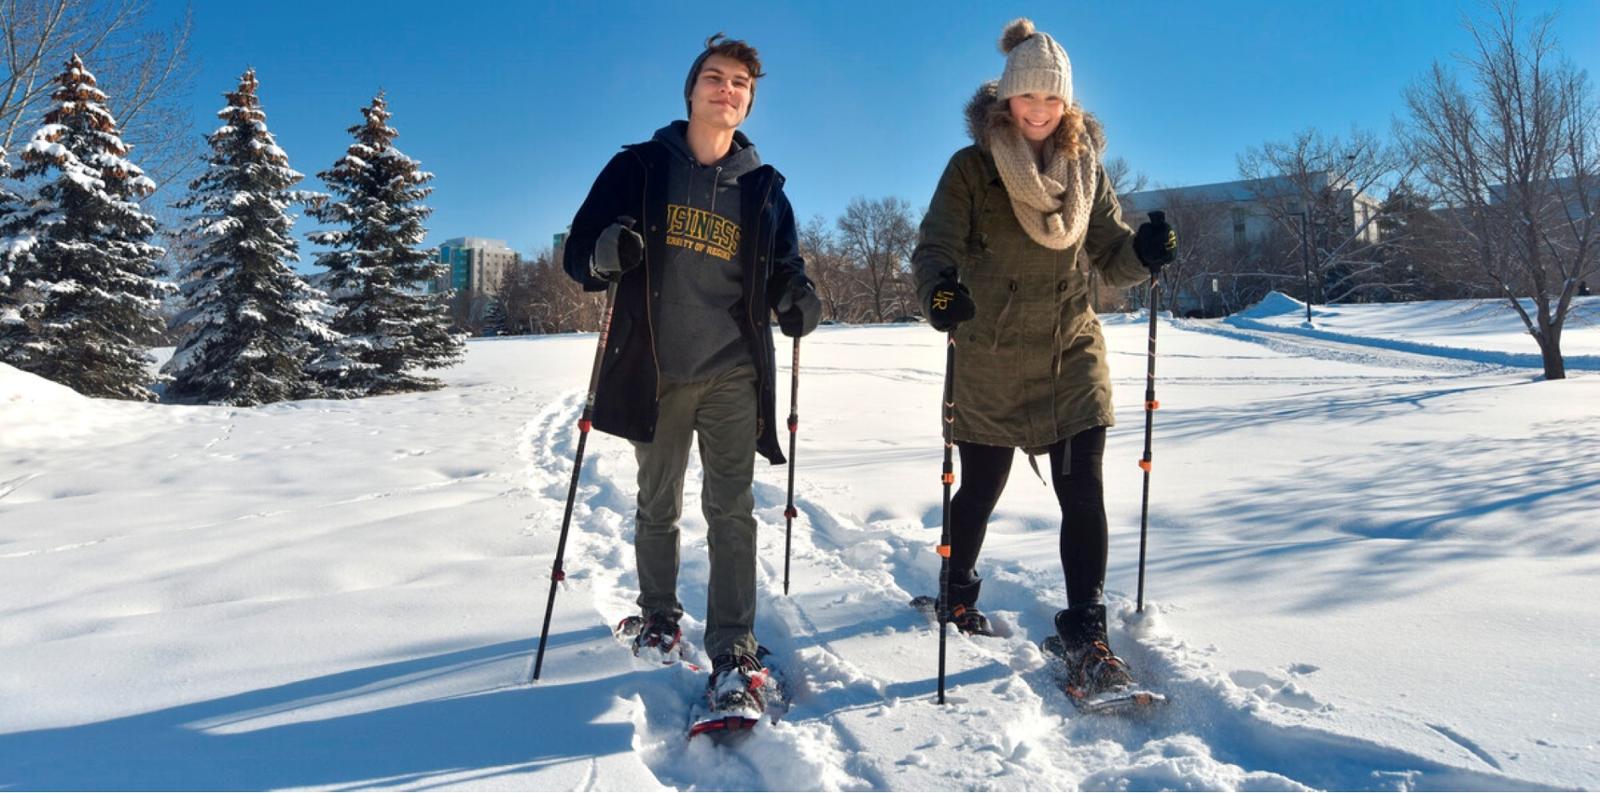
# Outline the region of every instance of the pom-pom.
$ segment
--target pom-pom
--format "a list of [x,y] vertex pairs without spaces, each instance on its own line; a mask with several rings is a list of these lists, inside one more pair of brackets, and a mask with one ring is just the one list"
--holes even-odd
[[1017,46],[1035,34],[1036,30],[1031,20],[1027,18],[1018,18],[1007,25],[999,42],[999,47],[1002,54],[1007,54]]

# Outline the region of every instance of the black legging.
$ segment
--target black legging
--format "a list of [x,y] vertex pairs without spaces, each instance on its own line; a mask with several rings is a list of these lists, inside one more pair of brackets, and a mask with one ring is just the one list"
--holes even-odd
[[[1049,446],[1050,476],[1062,513],[1059,545],[1069,606],[1096,604],[1102,600],[1107,561],[1108,531],[1103,495],[1102,465],[1106,427],[1095,427]],[[951,567],[953,580],[975,576],[975,567],[986,533],[988,521],[1005,486],[1015,454],[1015,448],[959,442],[961,485],[951,500]],[[1063,459],[1070,445],[1070,466],[1063,469]]]

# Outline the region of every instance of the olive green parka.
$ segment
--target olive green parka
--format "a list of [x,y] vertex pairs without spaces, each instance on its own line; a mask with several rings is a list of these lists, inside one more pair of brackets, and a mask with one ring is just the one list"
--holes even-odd
[[912,262],[919,298],[924,310],[941,275],[953,270],[972,293],[977,316],[957,327],[954,390],[954,439],[988,445],[1018,447],[1036,453],[1083,430],[1114,423],[1107,351],[1099,322],[1089,302],[1087,268],[1093,267],[1107,287],[1122,288],[1143,282],[1150,275],[1132,250],[1133,232],[1122,220],[1120,206],[1098,162],[1104,149],[1104,130],[1091,115],[1085,121],[1091,144],[1083,156],[1094,158],[1097,186],[1084,240],[1065,250],[1052,250],[1033,241],[1020,226],[986,141],[991,108],[998,102],[995,82],[982,86],[966,107],[968,130],[976,144],[955,152],[943,173],[921,227]]

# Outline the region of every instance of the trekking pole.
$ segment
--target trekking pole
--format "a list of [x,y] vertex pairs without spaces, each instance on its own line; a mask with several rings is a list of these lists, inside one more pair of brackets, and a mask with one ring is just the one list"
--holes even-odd
[[789,595],[792,524],[797,512],[794,502],[795,456],[798,419],[797,406],[800,363],[800,338],[796,336],[793,340],[793,357],[791,369],[791,411],[788,417],[788,427],[790,432],[788,470],[788,495],[785,513],[786,521],[784,579],[784,595]]
[[536,681],[540,677],[558,585],[565,577],[563,566],[564,550],[568,536],[587,438],[592,425],[592,417],[600,370],[608,340],[617,287],[616,281],[612,281],[607,288],[605,307],[586,398],[578,423],[579,435],[567,500],[552,571],[550,589],[532,679]]
[[953,327],[947,334],[946,367],[942,407],[944,450],[941,480],[943,487],[943,504],[941,538],[936,550],[941,558],[939,578],[939,591],[936,611],[940,628],[940,636],[938,660],[938,704],[945,705],[946,640],[949,617],[948,609],[950,548],[950,514],[951,492],[954,481],[953,456],[953,433],[954,411],[953,381],[955,362],[956,333]]
[[[1156,277],[1152,276],[1147,286],[1147,308],[1149,316],[1147,366],[1147,384],[1145,394],[1145,428],[1143,456],[1138,465],[1143,471],[1143,485],[1136,613],[1142,613],[1144,590],[1150,483],[1152,464],[1152,446],[1153,412],[1160,407],[1155,395],[1155,372],[1158,301],[1160,297],[1160,290]],[[1164,211],[1149,212],[1151,222],[1158,224],[1164,222]]]

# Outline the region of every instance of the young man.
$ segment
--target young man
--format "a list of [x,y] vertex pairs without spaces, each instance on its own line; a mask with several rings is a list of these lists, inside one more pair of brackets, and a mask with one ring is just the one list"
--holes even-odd
[[618,286],[594,409],[593,427],[633,441],[639,468],[635,546],[641,610],[634,652],[668,659],[679,652],[681,607],[676,595],[682,489],[691,441],[697,434],[704,475],[702,507],[707,523],[711,564],[704,645],[714,664],[707,696],[714,712],[761,715],[760,663],[754,633],[756,575],[753,467],[757,451],[775,465],[785,463],[776,433],[774,345],[768,317],[775,312],[783,333],[798,338],[816,328],[822,306],[803,270],[792,209],[784,195],[782,174],[761,162],[753,145],[738,129],[750,112],[762,66],[754,47],[716,34],[689,69],[684,94],[689,117],[657,130],[651,140],[624,147],[601,172],[575,218],[565,248],[564,268],[589,291]]

